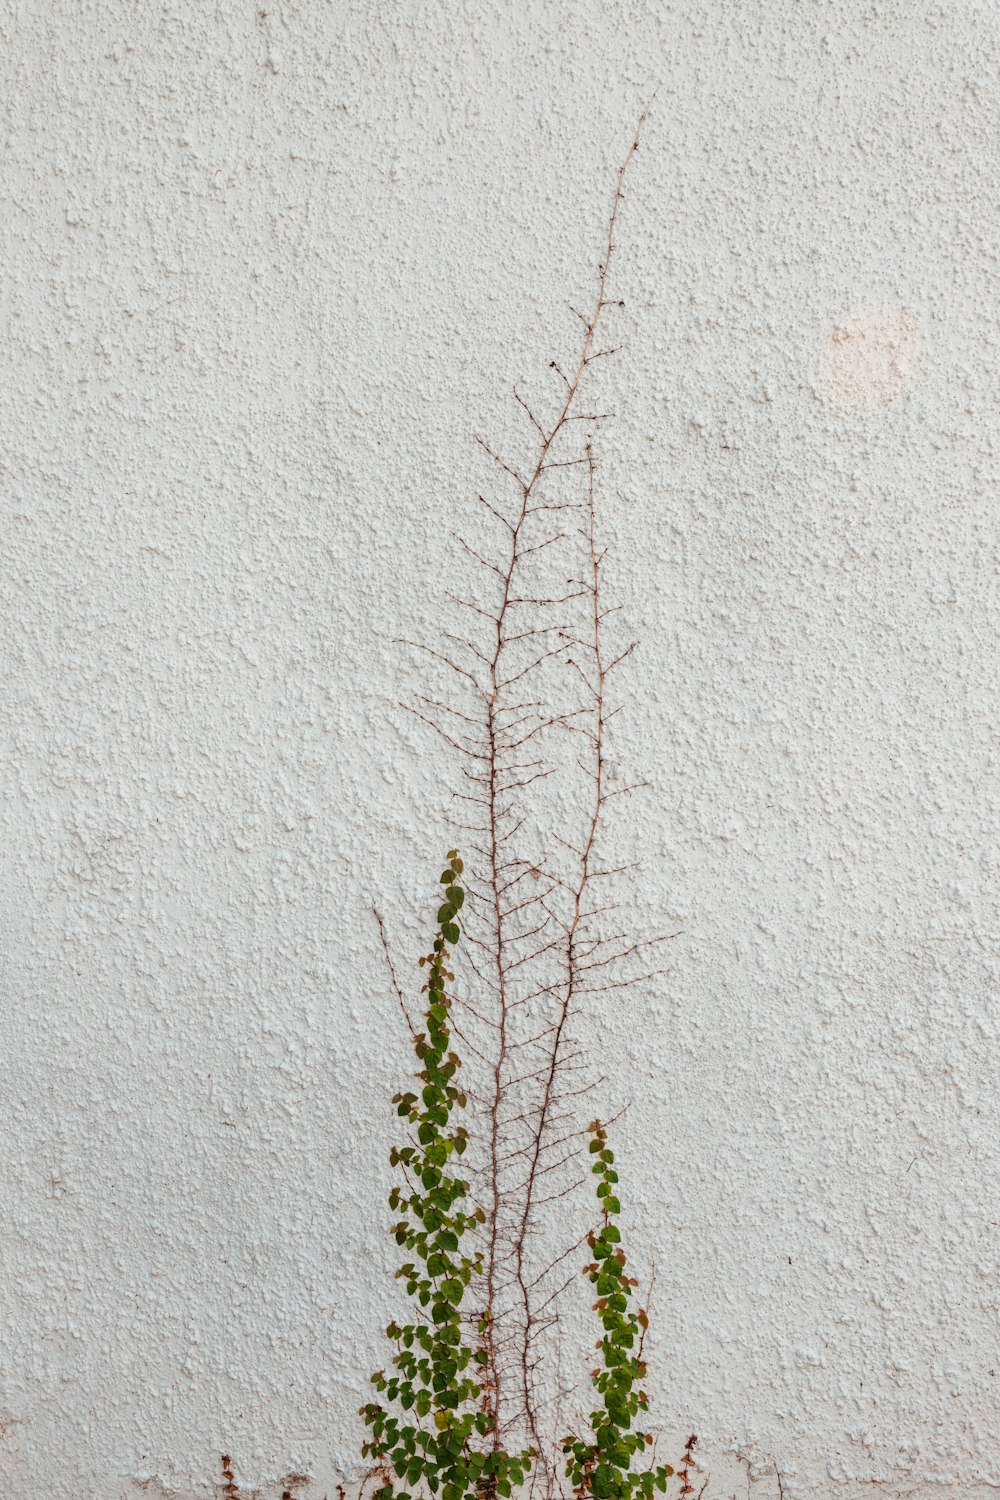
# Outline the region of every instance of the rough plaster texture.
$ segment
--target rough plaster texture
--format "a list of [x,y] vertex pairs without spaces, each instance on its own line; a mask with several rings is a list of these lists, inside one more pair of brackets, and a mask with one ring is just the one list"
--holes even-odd
[[3,1390],[0,1399],[0,1495],[72,1500],[215,1494],[222,1450],[248,1493],[321,1498],[356,1461],[359,1400],[378,1351],[392,1260],[384,1232],[390,1093],[407,1063],[368,913],[375,890],[404,957],[446,834],[442,782],[425,737],[395,706],[418,682],[394,635],[430,636],[459,559],[450,537],[483,480],[470,433],[513,431],[502,394],[574,339],[566,302],[590,285],[614,167],[643,100],[659,90],[619,238],[627,347],[608,380],[619,421],[604,443],[605,525],[617,543],[615,582],[639,637],[623,757],[651,783],[625,837],[643,868],[642,911],[683,929],[662,982],[594,1025],[615,1092],[636,1099],[624,1129],[635,1255],[658,1264],[654,1402],[670,1435],[699,1431],[710,1497],[740,1494],[971,1496],[1000,1486],[997,1048],[997,12],[992,5],[879,0],[550,4],[12,0],[3,11],[3,804]]

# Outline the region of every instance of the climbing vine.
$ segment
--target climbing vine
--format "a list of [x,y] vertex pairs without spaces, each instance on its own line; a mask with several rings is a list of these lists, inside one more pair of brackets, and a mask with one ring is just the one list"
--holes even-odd
[[631,1462],[655,1441],[652,1434],[632,1426],[648,1406],[648,1394],[636,1384],[647,1375],[641,1349],[649,1318],[644,1308],[633,1313],[628,1305],[637,1280],[625,1272],[627,1258],[621,1244],[621,1234],[613,1219],[622,1210],[617,1193],[618,1176],[605,1128],[596,1120],[590,1127],[590,1153],[596,1157],[591,1170],[597,1177],[596,1193],[603,1223],[587,1237],[594,1259],[583,1270],[598,1294],[592,1309],[599,1315],[604,1333],[598,1343],[603,1365],[592,1373],[591,1382],[601,1398],[601,1407],[590,1414],[592,1438],[565,1437],[562,1450],[568,1455],[566,1473],[577,1495],[593,1495],[595,1500],[649,1500],[655,1489],[664,1492],[673,1469],[665,1464],[634,1471]]
[[[426,969],[424,1029],[413,1037],[421,1093],[407,1092],[394,1096],[397,1113],[410,1126],[407,1145],[392,1148],[390,1163],[400,1169],[404,1184],[392,1187],[388,1206],[404,1215],[391,1229],[396,1243],[415,1256],[396,1271],[427,1321],[387,1325],[386,1336],[393,1342],[392,1375],[379,1370],[370,1377],[375,1388],[403,1417],[375,1401],[360,1409],[371,1435],[362,1447],[364,1456],[374,1458],[382,1481],[377,1500],[406,1500],[421,1483],[444,1500],[464,1500],[473,1496],[509,1496],[530,1469],[531,1453],[509,1454],[499,1441],[495,1415],[482,1377],[488,1365],[485,1344],[489,1326],[489,1308],[462,1317],[469,1286],[482,1282],[483,1252],[464,1253],[463,1240],[486,1218],[482,1209],[468,1205],[468,1182],[448,1169],[464,1154],[469,1134],[464,1126],[451,1126],[452,1110],[466,1108],[466,1097],[454,1080],[461,1061],[451,1046],[449,985],[455,978],[449,967],[450,949],[459,942],[465,892],[459,881],[464,866],[455,849],[441,877],[444,892],[431,951],[418,961]],[[470,1322],[474,1322],[478,1340],[470,1338]]]
[[[605,1123],[580,1123],[581,1101],[598,1083],[581,1015],[585,997],[614,995],[661,972],[651,951],[673,933],[643,938],[620,923],[615,889],[628,873],[602,853],[609,804],[635,789],[608,765],[613,680],[635,644],[615,638],[616,609],[604,601],[604,562],[597,506],[599,433],[609,416],[597,391],[597,373],[617,350],[606,326],[625,304],[611,293],[611,272],[627,170],[638,149],[644,117],[617,174],[592,310],[573,313],[583,330],[571,358],[548,361],[549,386],[537,398],[513,391],[527,425],[523,453],[503,455],[484,439],[483,523],[463,546],[480,576],[468,593],[453,600],[468,621],[468,635],[449,631],[439,643],[410,642],[445,680],[406,706],[438,734],[458,775],[452,821],[464,855],[449,851],[431,950],[419,960],[426,974],[422,1023],[414,1024],[378,917],[394,988],[413,1037],[419,1087],[394,1098],[407,1138],[393,1148],[392,1235],[409,1257],[396,1272],[414,1306],[412,1322],[387,1324],[392,1360],[371,1377],[376,1397],[360,1408],[368,1432],[362,1449],[381,1500],[494,1500],[524,1486],[543,1499],[650,1500],[674,1471],[657,1460],[646,1417],[644,1342],[649,1310],[631,1306],[634,1287],[618,1228],[618,1179]],[[544,1388],[561,1309],[579,1278],[570,1258],[587,1247],[601,1362],[590,1378],[598,1399],[586,1430],[560,1438]],[[599,1223],[579,1230],[588,1153],[596,1183]],[[540,1230],[555,1203],[568,1240],[554,1255]],[[471,1102],[470,1129],[453,1121]],[[462,939],[461,981],[451,956]]]

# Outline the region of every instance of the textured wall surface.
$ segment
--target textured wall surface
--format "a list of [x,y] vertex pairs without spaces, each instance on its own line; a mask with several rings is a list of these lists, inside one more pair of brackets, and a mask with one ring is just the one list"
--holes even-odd
[[389,1094],[409,1065],[369,911],[376,894],[404,962],[449,833],[429,739],[397,706],[420,685],[394,637],[432,638],[483,472],[471,433],[512,434],[507,392],[576,339],[567,304],[590,288],[614,172],[643,102],[659,90],[628,194],[615,284],[627,346],[604,380],[618,419],[604,441],[604,525],[616,544],[614,586],[643,645],[629,668],[623,758],[648,784],[622,837],[641,865],[641,909],[675,929],[670,974],[594,1023],[614,1093],[635,1100],[623,1127],[636,1259],[658,1266],[653,1401],[669,1439],[697,1430],[709,1497],[974,1496],[1000,1487],[997,725],[998,20],[993,4],[891,0],[379,3],[375,0],[11,0],[2,13],[2,272],[2,1088],[0,1492],[5,1500],[211,1496],[227,1451],[246,1494],[318,1500],[355,1469],[364,1378],[376,1362],[394,1262],[385,1236]]

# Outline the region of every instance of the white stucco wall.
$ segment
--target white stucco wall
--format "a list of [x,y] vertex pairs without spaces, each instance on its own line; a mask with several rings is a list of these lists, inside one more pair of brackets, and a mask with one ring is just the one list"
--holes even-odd
[[645,872],[641,908],[673,929],[672,973],[607,1019],[600,1037],[613,1095],[636,1098],[622,1129],[635,1258],[659,1266],[651,1388],[669,1439],[697,1430],[711,1499],[751,1495],[972,1497],[1000,1486],[997,1048],[997,9],[953,0],[569,3],[13,0],[2,14],[3,714],[2,1365],[0,1497],[71,1500],[217,1494],[219,1452],[231,1453],[244,1493],[318,1500],[355,1466],[364,1378],[377,1362],[392,1258],[384,1230],[390,1093],[408,1064],[368,910],[375,891],[404,956],[449,834],[427,739],[396,705],[418,684],[394,636],[430,637],[482,473],[470,434],[513,431],[503,394],[575,339],[567,303],[590,287],[613,173],[643,101],[659,89],[619,235],[627,349],[607,379],[618,422],[604,441],[604,522],[617,543],[614,583],[642,645],[628,678],[628,769],[651,783],[626,836]]

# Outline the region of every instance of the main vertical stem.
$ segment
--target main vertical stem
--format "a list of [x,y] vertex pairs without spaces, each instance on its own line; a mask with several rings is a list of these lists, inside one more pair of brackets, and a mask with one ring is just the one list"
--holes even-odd
[[[505,685],[502,667],[509,640],[508,621],[515,598],[512,586],[523,557],[522,546],[525,524],[532,511],[532,498],[551,459],[552,447],[570,419],[589,365],[605,351],[594,351],[594,341],[606,302],[606,292],[626,169],[637,148],[645,117],[643,113],[626,158],[619,167],[593,313],[585,325],[578,363],[572,377],[558,371],[565,385],[565,401],[553,425],[547,431],[532,417],[541,439],[529,477],[525,478],[491,455],[520,488],[520,510],[514,523],[506,522],[511,534],[510,562],[501,573],[501,598],[495,617],[495,640],[489,662],[485,709],[488,774],[486,778],[488,893],[498,1014],[496,1047],[489,1088],[490,1123],[488,1237],[485,1259],[486,1305],[484,1320],[484,1406],[493,1416],[493,1445],[500,1445],[503,1422],[502,1377],[497,1331],[501,1249],[505,1195],[503,1176],[504,1134],[503,1103],[509,1082],[511,941],[507,926],[513,910],[505,908],[505,823],[511,809],[502,807],[504,762],[503,699]],[[574,993],[577,936],[600,813],[602,788],[603,676],[599,650],[598,558],[594,538],[593,460],[589,442],[586,449],[589,480],[589,531],[598,680],[597,730],[594,739],[596,758],[596,795],[565,952],[568,971],[548,1064],[543,1066],[544,1086],[536,1133],[529,1153],[530,1169],[523,1202],[512,1221],[515,1280],[522,1305],[524,1347],[519,1363],[522,1408],[537,1452],[544,1453],[532,1396],[527,1347],[533,1321],[525,1265],[525,1242],[535,1204],[535,1179],[549,1117],[566,1023]]]

